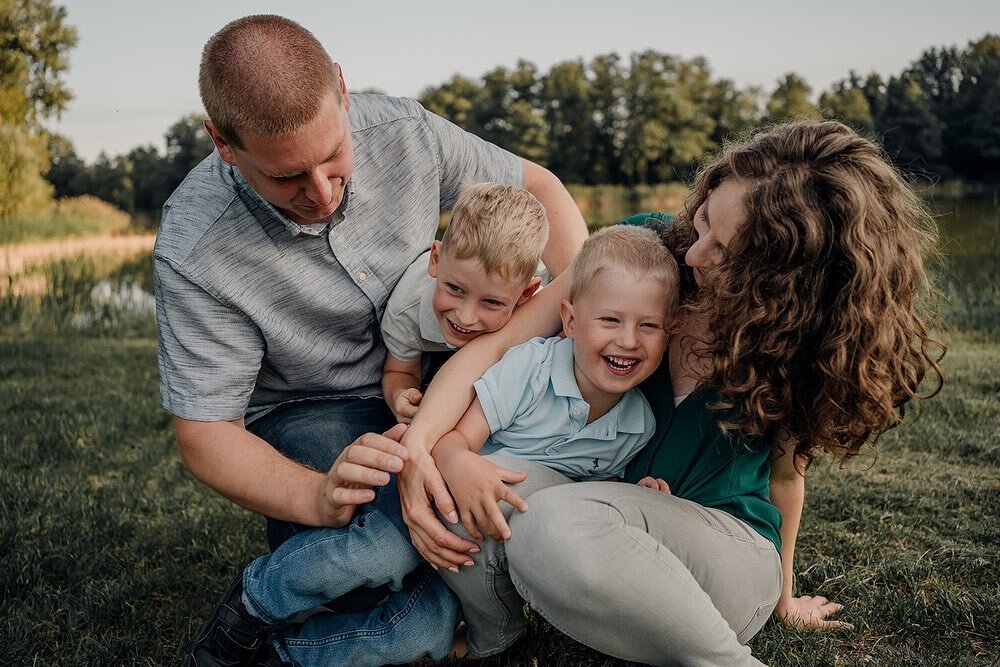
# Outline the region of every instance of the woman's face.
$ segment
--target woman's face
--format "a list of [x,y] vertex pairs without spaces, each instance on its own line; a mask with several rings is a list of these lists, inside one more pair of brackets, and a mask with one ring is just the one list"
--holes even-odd
[[705,272],[722,261],[728,248],[738,229],[746,219],[742,201],[747,187],[741,182],[733,178],[725,180],[712,191],[706,200],[697,210],[693,222],[698,238],[685,254],[685,264],[693,269],[696,283],[701,286],[705,278]]

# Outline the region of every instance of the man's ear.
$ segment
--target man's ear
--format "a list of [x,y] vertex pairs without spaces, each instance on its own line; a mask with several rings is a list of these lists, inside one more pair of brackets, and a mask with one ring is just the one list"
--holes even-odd
[[229,164],[235,166],[236,164],[233,146],[222,136],[214,126],[211,120],[207,119],[204,122],[205,128],[223,160]]
[[440,241],[435,240],[432,245],[428,263],[428,274],[433,278],[437,278],[438,266],[440,259],[440,251],[441,245]]
[[346,81],[343,73],[343,69],[339,63],[334,63],[334,67],[336,68],[339,82],[340,96],[345,110],[349,111],[350,105],[350,99],[348,90],[346,85]]
[[536,276],[531,279],[527,287],[523,290],[514,307],[518,307],[522,305],[536,293],[541,286],[541,278]]
[[565,337],[570,338],[574,338],[575,322],[575,316],[573,306],[571,302],[565,299],[563,299],[560,304],[560,316],[562,320]]

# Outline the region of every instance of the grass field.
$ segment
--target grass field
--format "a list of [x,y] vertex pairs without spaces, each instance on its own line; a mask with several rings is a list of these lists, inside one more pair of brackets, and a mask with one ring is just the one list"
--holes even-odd
[[[129,300],[132,286],[151,286],[147,258],[127,261],[65,260],[43,269],[48,290],[41,296],[0,293],[0,665],[178,665],[183,647],[209,612],[235,568],[265,550],[261,519],[219,497],[191,476],[178,459],[169,417],[159,406],[155,334],[149,314]],[[756,656],[772,665],[996,665],[1000,659],[1000,348],[995,297],[990,296],[969,326],[942,334],[950,349],[943,365],[947,381],[942,394],[908,412],[906,424],[881,438],[877,454],[858,458],[844,470],[821,460],[810,472],[796,568],[798,592],[826,595],[847,605],[841,616],[857,626],[850,632],[797,634],[770,622],[751,644]],[[625,665],[575,644],[534,617],[529,637],[490,666],[539,665]]]

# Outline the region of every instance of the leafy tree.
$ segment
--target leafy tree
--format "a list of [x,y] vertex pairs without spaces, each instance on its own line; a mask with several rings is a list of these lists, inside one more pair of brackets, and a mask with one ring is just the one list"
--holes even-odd
[[709,96],[704,102],[706,113],[715,120],[715,127],[710,136],[710,140],[713,145],[720,145],[729,138],[738,136],[759,123],[761,116],[761,90],[754,87],[743,90],[738,89],[729,79],[722,79],[710,85]]
[[949,160],[955,171],[973,179],[1000,179],[1000,35],[988,34],[977,42],[972,43],[961,55],[962,76],[954,101],[950,124],[946,132]]
[[615,53],[596,56],[588,66],[592,76],[590,87],[590,100],[594,123],[592,127],[593,136],[588,139],[592,146],[593,155],[588,183],[621,183],[623,179],[621,160],[621,154],[627,115],[627,108],[624,98],[624,77],[619,58]]
[[874,120],[870,103],[864,89],[864,85],[859,76],[852,71],[847,79],[836,82],[830,90],[820,95],[819,106],[824,117],[840,120],[860,131],[868,133],[874,131]]
[[465,77],[456,74],[446,83],[438,87],[429,87],[421,93],[419,100],[424,107],[432,112],[450,120],[467,131],[475,132],[476,128],[473,116],[475,108],[475,102],[480,86],[475,82]]
[[905,73],[900,76],[891,77],[885,91],[885,107],[881,115],[879,128],[882,132],[885,148],[896,163],[908,171],[946,173],[950,170],[943,161],[943,123],[934,113],[931,101],[920,85],[919,80]]
[[37,214],[47,206],[51,199],[51,187],[41,175],[48,166],[48,155],[42,138],[30,132],[26,127],[11,123],[1,123],[0,128],[0,219],[27,214]]
[[67,52],[77,44],[76,29],[66,24],[66,8],[54,6],[51,0],[0,0],[0,118],[7,123],[23,124],[36,129],[38,121],[61,113],[72,96],[59,77],[68,67]]
[[121,156],[110,158],[102,151],[98,156],[91,170],[91,194],[126,211],[134,211],[134,188],[132,180],[131,167],[127,159]]
[[126,157],[130,167],[129,171],[133,189],[134,212],[141,212],[155,217],[175,187],[175,170],[168,160],[160,154],[156,147],[152,145],[134,147]]
[[810,102],[810,98],[812,90],[806,81],[794,73],[787,73],[778,83],[777,87],[768,100],[766,107],[768,121],[773,122],[797,118],[816,118],[820,116],[818,109]]
[[86,194],[92,191],[90,170],[82,159],[78,157],[71,141],[65,137],[57,134],[49,134],[48,139],[48,153],[51,165],[45,177],[53,187],[55,198],[70,197]]
[[172,125],[166,133],[166,159],[171,167],[170,191],[174,189],[192,169],[214,150],[214,146],[204,126],[206,116],[202,114],[191,114],[183,117]]
[[65,8],[54,6],[50,0],[0,0],[0,128],[0,216],[41,212],[51,197],[51,188],[43,177],[49,166],[46,141],[38,121],[61,113],[71,96],[59,77],[69,65],[65,54],[77,43],[76,29],[65,24]]
[[596,137],[594,114],[590,102],[590,87],[582,61],[577,60],[556,64],[543,79],[543,96],[550,148],[549,168],[558,173],[565,182],[576,183],[587,182],[596,147],[593,141]]

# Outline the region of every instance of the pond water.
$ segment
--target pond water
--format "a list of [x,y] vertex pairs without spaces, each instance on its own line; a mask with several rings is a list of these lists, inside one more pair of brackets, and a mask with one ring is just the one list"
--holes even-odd
[[[101,332],[106,335],[127,334],[154,336],[151,258],[147,253],[129,258],[87,257],[62,260],[17,279],[24,284],[37,286],[30,294],[0,293],[0,327],[9,330]],[[944,296],[940,311],[945,322],[959,329],[996,335],[1000,330],[1000,191],[959,199],[936,198],[930,202],[937,217],[941,239],[941,255],[934,264],[935,281]],[[13,278],[6,277],[7,285],[19,284]]]

